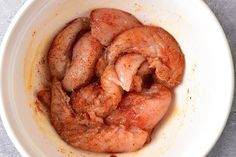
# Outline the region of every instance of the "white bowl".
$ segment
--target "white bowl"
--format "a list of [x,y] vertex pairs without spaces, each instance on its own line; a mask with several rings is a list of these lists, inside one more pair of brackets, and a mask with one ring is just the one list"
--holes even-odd
[[232,60],[228,44],[222,29],[213,14],[201,0],[128,0],[124,1],[116,0],[56,0],[52,1],[44,0],[28,0],[18,13],[8,30],[2,44],[0,56],[1,60],[1,105],[0,109],[4,125],[12,141],[23,156],[36,157],[56,156],[59,157],[66,155],[71,157],[80,156],[92,157],[97,156],[109,156],[106,154],[99,154],[87,152],[73,148],[67,145],[59,138],[42,112],[38,111],[37,107],[34,103],[35,99],[35,91],[42,84],[38,78],[38,63],[46,53],[49,45],[56,32],[63,27],[65,23],[79,16],[88,15],[91,9],[102,7],[111,7],[125,10],[133,14],[145,24],[158,25],[164,28],[172,34],[178,41],[185,55],[186,63],[185,75],[183,82],[177,89],[175,93],[175,99],[168,114],[158,127],[154,133],[153,140],[140,151],[133,153],[118,154],[117,156],[131,157],[135,156],[164,157],[204,157],[216,141],[224,128],[231,107],[234,85]]

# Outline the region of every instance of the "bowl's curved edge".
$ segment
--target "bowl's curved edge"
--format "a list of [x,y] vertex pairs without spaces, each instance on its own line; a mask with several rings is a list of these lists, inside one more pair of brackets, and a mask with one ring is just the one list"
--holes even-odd
[[3,69],[3,59],[5,55],[7,45],[9,44],[10,37],[14,31],[22,16],[22,15],[26,13],[28,8],[31,6],[34,1],[35,0],[27,0],[20,9],[17,13],[13,19],[6,32],[2,41],[0,48],[0,90],[0,114],[3,124],[10,139],[12,141],[16,148],[22,156],[26,157],[30,157],[30,155],[26,149],[25,146],[24,148],[16,135],[16,131],[13,130],[8,118],[8,114],[6,113],[6,109],[3,104],[5,104],[6,103],[3,97],[3,78],[4,74]]
[[221,124],[221,127],[217,134],[215,138],[215,140],[212,140],[210,145],[207,146],[209,147],[205,149],[207,150],[203,152],[202,157],[207,156],[207,155],[211,150],[217,142],[219,139],[224,130],[225,127],[231,111],[234,95],[235,90],[234,89],[235,83],[234,68],[232,56],[231,50],[226,36],[222,27],[216,16],[206,3],[205,1],[201,0],[200,2],[203,7],[209,12],[209,15],[211,15],[213,21],[214,19],[215,23],[220,31],[221,32],[219,32],[224,39],[223,39],[225,43],[224,44],[227,49],[228,53],[228,55],[230,62],[229,64],[231,64],[231,73],[232,77],[230,81],[231,81],[232,86],[231,89],[230,102],[227,113],[227,116],[225,116],[224,123]]

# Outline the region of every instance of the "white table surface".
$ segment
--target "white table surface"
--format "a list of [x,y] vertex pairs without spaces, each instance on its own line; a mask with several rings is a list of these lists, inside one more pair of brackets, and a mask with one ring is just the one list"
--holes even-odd
[[[233,56],[234,64],[236,64],[236,0],[203,0],[206,2],[216,15],[220,22],[223,27],[230,44]],[[207,157],[236,157],[236,96],[234,96],[233,106],[231,112],[229,119],[223,133],[217,143],[211,151]],[[12,19],[19,9],[23,4],[27,0],[0,0],[0,43]],[[4,128],[0,118],[0,157],[22,157],[15,148],[11,141],[9,139]]]

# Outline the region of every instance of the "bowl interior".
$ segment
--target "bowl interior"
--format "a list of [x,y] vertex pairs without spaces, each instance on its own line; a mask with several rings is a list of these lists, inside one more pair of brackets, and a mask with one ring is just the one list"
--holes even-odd
[[106,7],[118,8],[129,12],[133,14],[141,21],[145,24],[152,25],[161,26],[173,35],[179,43],[186,59],[186,68],[183,82],[175,91],[175,97],[171,107],[167,115],[157,127],[154,132],[152,141],[139,151],[132,153],[116,154],[123,157],[137,156],[174,157],[172,156],[190,157],[197,157],[204,156],[214,143],[221,132],[227,118],[231,104],[233,89],[233,72],[231,56],[225,37],[217,21],[202,1],[176,0],[127,0],[125,3],[118,0],[95,0],[91,1],[77,0],[60,0],[54,1],[38,0],[36,1],[28,1],[18,17],[4,47],[2,67],[2,74],[3,116],[9,134],[21,153],[30,156],[68,156],[72,157],[77,156],[84,156],[88,157],[99,156],[109,156],[109,154],[100,154],[88,152],[72,148],[63,142],[54,131],[44,113],[35,103],[35,94],[38,89],[45,85],[44,71],[40,70],[40,62],[45,61],[45,56],[52,40],[55,35],[66,23],[79,16],[88,16],[90,11],[95,8]]

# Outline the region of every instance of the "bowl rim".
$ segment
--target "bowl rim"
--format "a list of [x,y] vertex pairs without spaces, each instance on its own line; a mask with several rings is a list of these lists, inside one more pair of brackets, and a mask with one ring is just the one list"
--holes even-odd
[[4,105],[5,104],[6,104],[4,99],[3,96],[4,91],[3,86],[3,79],[2,79],[4,75],[3,70],[4,65],[3,64],[3,60],[6,52],[6,48],[9,43],[10,39],[10,38],[12,35],[23,14],[25,14],[30,6],[32,5],[35,0],[26,0],[26,1],[21,7],[16,14],[12,20],[4,36],[0,46],[0,114],[3,125],[7,133],[7,134],[11,141],[14,145],[19,153],[24,157],[30,157],[30,155],[26,149],[27,148],[24,148],[19,139],[16,135],[15,130],[14,132],[13,127],[10,123],[8,114],[6,113],[6,109]]
[[[10,139],[13,143],[16,148],[22,156],[26,157],[30,157],[29,151],[22,144],[17,136],[15,131],[13,130],[13,126],[10,122],[8,113],[6,113],[5,103],[6,101],[3,97],[4,90],[2,84],[3,86],[3,80],[2,82],[4,76],[3,69],[4,69],[3,60],[6,52],[6,48],[8,44],[9,46],[10,39],[15,30],[19,23],[23,15],[27,12],[29,8],[36,0],[26,0],[26,1],[19,10],[13,19],[6,32],[3,38],[0,48],[0,101],[0,114],[3,124],[4,127]],[[234,68],[233,64],[232,55],[229,44],[223,29],[221,25],[213,12],[203,0],[199,0],[201,1],[198,1],[203,8],[208,11],[209,18],[210,17],[211,17],[220,32],[218,32],[222,35],[225,47],[228,52],[228,56],[226,56],[230,58],[230,64],[231,69],[230,69],[232,77],[231,79],[232,89],[230,97],[230,104],[227,106],[228,108],[226,115],[224,118],[224,123],[220,124],[220,128],[217,133],[217,136],[213,139],[212,140],[210,145],[208,145],[205,152],[202,152],[202,155],[205,156],[207,155],[216,143],[222,134],[227,122],[231,109],[233,101],[234,91],[235,82],[234,75]]]

